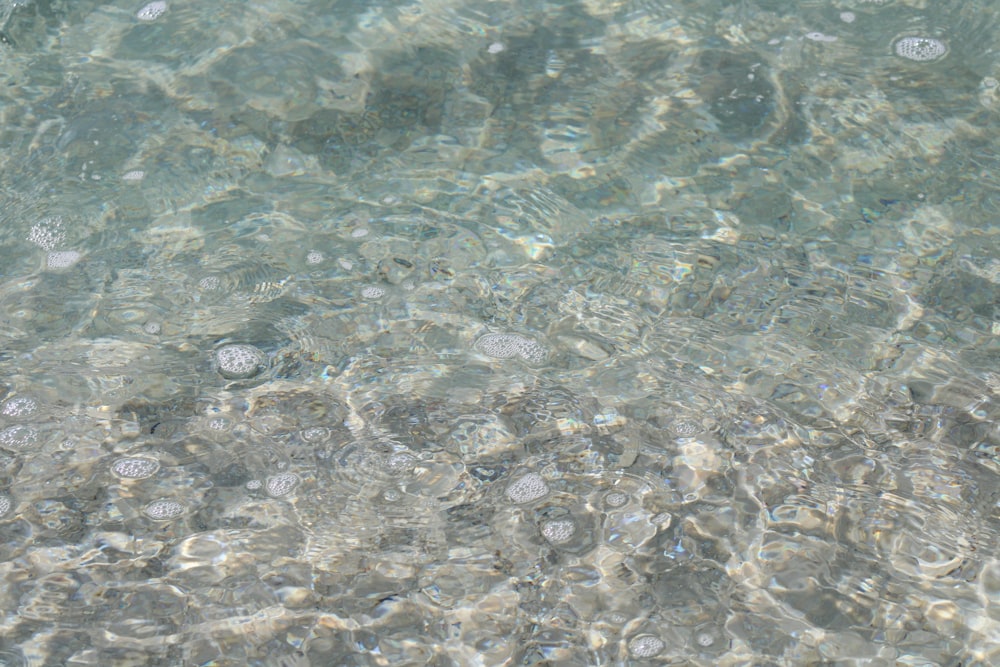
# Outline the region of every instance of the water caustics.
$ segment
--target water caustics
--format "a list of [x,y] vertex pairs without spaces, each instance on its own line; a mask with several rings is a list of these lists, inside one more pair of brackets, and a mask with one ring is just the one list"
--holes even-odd
[[4,154],[0,158],[0,370],[0,560],[3,570],[0,664],[13,665],[275,666],[344,665],[998,665],[1000,413],[1000,241],[994,221],[1000,208],[1000,62],[994,48],[1000,13],[991,3],[908,0],[528,2],[50,2],[0,1]]

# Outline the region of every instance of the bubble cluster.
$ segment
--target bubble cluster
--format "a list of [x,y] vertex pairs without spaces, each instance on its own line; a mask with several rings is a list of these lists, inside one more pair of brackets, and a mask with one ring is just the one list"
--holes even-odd
[[604,496],[604,501],[609,507],[613,507],[615,508],[623,506],[627,503],[629,498],[627,494],[619,491],[611,491]]
[[217,367],[221,375],[228,379],[243,379],[253,377],[264,367],[266,360],[266,355],[259,349],[251,345],[237,344],[231,344],[218,349],[215,354]]
[[543,523],[540,530],[545,539],[554,544],[561,544],[570,541],[576,532],[576,526],[573,521],[565,519],[549,520]]
[[316,250],[308,251],[306,258],[306,263],[312,265],[321,263],[325,259],[322,253]]
[[509,485],[506,490],[507,497],[515,504],[523,504],[537,500],[545,496],[549,493],[549,489],[543,478],[538,473],[527,473]]
[[672,520],[672,515],[668,512],[660,512],[648,518],[651,524],[664,528],[669,527]]
[[53,250],[55,246],[64,240],[65,234],[62,228],[63,222],[61,217],[57,216],[53,216],[42,219],[32,227],[27,240],[46,250]]
[[122,181],[129,181],[134,182],[141,181],[145,176],[145,172],[142,170],[130,170],[122,175]]
[[118,477],[126,479],[143,479],[153,476],[159,469],[160,465],[158,461],[154,459],[142,457],[128,457],[115,460],[111,466],[111,472]]
[[543,361],[547,354],[545,348],[533,339],[518,334],[504,333],[489,333],[479,338],[474,345],[477,350],[490,357],[500,359],[508,359],[518,357],[530,363],[537,363]]
[[263,484],[260,480],[254,479],[246,482],[245,487],[246,489],[251,491],[258,490],[262,488]]
[[9,513],[13,506],[13,502],[10,496],[6,494],[0,494],[0,517],[4,516]]
[[79,252],[71,250],[65,251],[52,251],[48,253],[46,260],[46,266],[50,269],[54,269],[67,268],[74,265],[80,260],[81,256]]
[[156,520],[168,520],[176,517],[180,515],[184,512],[184,506],[174,500],[161,499],[150,503],[145,506],[142,511],[148,518]]
[[936,60],[947,54],[948,48],[942,41],[928,37],[909,36],[897,40],[894,45],[894,52],[899,56],[914,61],[923,62]]
[[329,428],[318,426],[303,429],[300,434],[303,440],[310,443],[322,443],[329,439],[331,435],[330,429]]
[[141,8],[136,14],[136,18],[141,21],[154,21],[165,13],[167,9],[167,3],[162,0],[154,0]]
[[675,436],[683,438],[690,437],[699,433],[702,429],[701,425],[696,421],[691,419],[677,419],[671,423],[670,429]]
[[265,490],[267,494],[273,497],[281,497],[289,494],[299,485],[300,479],[295,473],[281,473],[267,478],[265,486]]
[[386,292],[384,288],[377,286],[367,286],[361,289],[361,296],[364,298],[373,300],[378,299],[385,295]]
[[702,632],[696,635],[696,643],[703,648],[708,648],[713,646],[717,641],[717,637],[709,632]]
[[385,467],[386,471],[393,475],[399,475],[408,473],[412,471],[416,463],[416,457],[408,453],[401,452],[390,455],[385,462]]
[[629,651],[634,657],[641,658],[649,658],[654,657],[660,653],[665,649],[665,645],[664,641],[654,635],[644,634],[633,638],[629,643],[628,647]]
[[201,279],[198,284],[199,288],[205,291],[210,291],[218,289],[221,285],[221,281],[218,276],[210,275],[212,276],[207,276]]
[[24,396],[10,398],[4,402],[0,408],[0,414],[9,417],[24,417],[33,415],[38,410],[38,403],[32,398]]
[[151,321],[145,323],[142,328],[145,333],[152,335],[157,335],[161,333],[161,325],[159,322]]
[[37,442],[38,436],[38,431],[34,427],[27,425],[15,425],[6,428],[0,431],[0,447],[10,450],[19,450],[29,447]]

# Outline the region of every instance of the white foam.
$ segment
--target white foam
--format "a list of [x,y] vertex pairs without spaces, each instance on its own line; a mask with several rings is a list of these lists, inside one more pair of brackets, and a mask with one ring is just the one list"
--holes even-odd
[[527,473],[509,485],[506,490],[506,494],[511,501],[516,504],[522,504],[534,501],[543,497],[549,493],[549,489],[543,478],[538,473]]
[[137,11],[136,18],[141,21],[153,21],[157,19],[165,13],[168,7],[167,3],[162,0],[155,0],[147,4]]
[[922,62],[937,60],[947,54],[949,48],[939,40],[928,37],[911,36],[902,38],[895,42],[894,49],[896,55],[913,61]]
[[558,520],[550,520],[543,523],[541,527],[541,533],[551,544],[561,544],[570,541],[576,533],[576,526],[573,521],[564,519]]
[[80,260],[81,256],[79,252],[71,250],[65,251],[50,251],[47,256],[46,261],[47,268],[54,269],[67,268],[74,265]]
[[155,459],[142,457],[127,457],[115,460],[112,464],[111,469],[112,473],[121,478],[128,479],[144,479],[152,476],[159,470],[160,466],[159,462]]
[[281,473],[267,478],[265,485],[265,490],[271,497],[281,497],[289,494],[300,484],[300,478],[293,473]]
[[629,652],[634,656],[638,658],[650,658],[655,656],[662,652],[665,648],[665,642],[659,638],[653,635],[646,634],[644,635],[639,635],[629,642]]
[[252,345],[232,344],[218,349],[215,354],[217,366],[220,373],[228,379],[243,379],[255,376],[263,367],[267,356],[260,350]]
[[166,520],[174,518],[181,515],[184,511],[184,506],[176,501],[163,499],[151,502],[144,507],[143,512],[147,517],[156,520]]

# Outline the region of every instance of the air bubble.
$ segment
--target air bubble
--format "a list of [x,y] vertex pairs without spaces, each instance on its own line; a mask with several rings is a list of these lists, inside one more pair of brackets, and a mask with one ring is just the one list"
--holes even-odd
[[34,427],[27,425],[16,425],[5,428],[0,433],[0,446],[9,450],[20,450],[31,446],[37,442],[38,436],[38,431]]
[[489,333],[479,338],[474,345],[477,350],[490,357],[500,359],[507,359],[519,357],[528,362],[535,363],[543,361],[547,354],[545,348],[533,339],[518,334],[502,333]]
[[234,344],[222,347],[215,352],[217,366],[221,375],[228,379],[242,379],[249,378],[255,375],[265,366],[266,356],[260,349],[250,345]]
[[576,526],[573,521],[564,519],[558,520],[550,520],[543,523],[541,527],[541,533],[551,544],[561,544],[570,541],[576,532]]
[[63,222],[61,216],[52,216],[44,218],[34,225],[30,231],[27,240],[46,250],[51,250],[65,239],[65,234],[62,228]]
[[361,296],[364,298],[373,300],[378,299],[385,295],[386,292],[384,288],[377,286],[367,286],[361,289]]
[[628,502],[629,496],[623,492],[617,491],[612,491],[605,495],[604,500],[607,505],[615,508],[623,506]]
[[143,508],[143,513],[148,517],[155,520],[168,520],[181,515],[184,511],[184,506],[175,501],[163,499],[151,502]]
[[38,410],[38,405],[34,398],[24,396],[11,398],[4,402],[0,410],[0,414],[9,417],[23,417],[32,415]]
[[661,512],[652,516],[649,520],[651,524],[658,526],[661,528],[668,528],[672,520],[672,515],[668,512]]
[[619,612],[610,612],[606,617],[607,622],[616,625],[624,625],[629,619],[623,614]]
[[641,658],[649,658],[654,657],[660,653],[665,649],[665,643],[659,638],[653,635],[646,634],[638,636],[630,641],[628,647],[629,651],[634,657]]
[[545,496],[549,493],[549,489],[543,478],[538,473],[528,473],[523,476],[509,485],[506,490],[506,494],[511,501],[516,504],[523,504],[537,500]]
[[671,423],[670,429],[674,435],[681,438],[685,438],[693,436],[700,432],[703,429],[697,421],[689,419],[678,419]]
[[136,182],[141,181],[145,176],[145,172],[142,170],[130,170],[122,175],[122,181]]
[[948,53],[948,47],[942,41],[928,37],[911,36],[898,39],[894,45],[894,52],[899,56],[913,61],[924,62],[940,59]]
[[56,269],[67,268],[77,263],[81,257],[81,253],[71,250],[66,251],[52,251],[48,253],[46,260],[46,266],[50,269]]
[[118,477],[126,479],[144,479],[152,476],[159,470],[160,466],[159,462],[155,459],[140,457],[128,457],[118,459],[113,462],[111,468],[111,472]]
[[223,431],[228,430],[229,426],[229,420],[223,417],[217,417],[210,420],[208,424],[209,429],[213,431]]
[[162,0],[155,0],[142,7],[136,14],[136,18],[141,21],[154,21],[165,13],[167,9],[167,3]]
[[705,648],[711,647],[716,642],[716,638],[710,633],[706,632],[702,632],[697,635],[696,640],[697,644],[702,647]]
[[403,452],[390,455],[385,462],[385,468],[387,472],[393,475],[399,475],[411,472],[416,463],[416,457],[410,454]]
[[267,478],[265,488],[266,492],[273,497],[281,497],[289,494],[300,484],[300,478],[293,473],[281,473]]
[[330,429],[323,427],[310,427],[301,431],[301,436],[304,441],[311,443],[321,443],[327,441],[331,435]]

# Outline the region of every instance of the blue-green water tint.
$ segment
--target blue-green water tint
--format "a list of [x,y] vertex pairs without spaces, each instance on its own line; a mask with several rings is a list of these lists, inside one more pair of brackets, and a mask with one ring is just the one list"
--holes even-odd
[[3,573],[0,661],[8,665],[809,665],[997,665],[1000,565],[996,557],[1000,496],[1000,258],[996,220],[1000,199],[1000,10],[988,2],[836,0],[710,2],[176,2],[158,3],[0,2],[0,198],[0,369],[0,561]]

